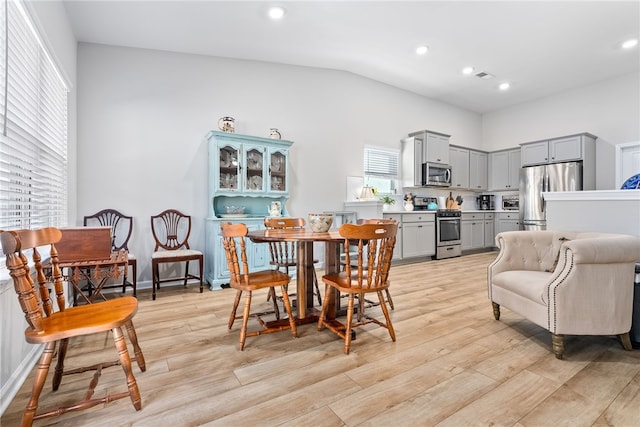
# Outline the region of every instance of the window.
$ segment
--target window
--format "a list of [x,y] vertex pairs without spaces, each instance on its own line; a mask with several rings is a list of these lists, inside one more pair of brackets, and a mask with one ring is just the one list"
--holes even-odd
[[365,146],[364,153],[364,184],[375,188],[379,194],[395,194],[397,186],[399,167],[399,150],[375,147],[369,146]]
[[46,51],[20,2],[4,0],[0,6],[0,229],[39,228],[49,226],[67,226],[67,87]]

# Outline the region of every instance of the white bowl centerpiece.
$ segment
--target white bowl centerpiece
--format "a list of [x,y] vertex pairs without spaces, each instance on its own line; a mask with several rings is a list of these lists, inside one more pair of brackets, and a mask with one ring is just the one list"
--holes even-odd
[[308,217],[308,221],[310,229],[314,232],[327,232],[330,228],[332,224],[333,218],[333,214],[329,213],[309,213]]

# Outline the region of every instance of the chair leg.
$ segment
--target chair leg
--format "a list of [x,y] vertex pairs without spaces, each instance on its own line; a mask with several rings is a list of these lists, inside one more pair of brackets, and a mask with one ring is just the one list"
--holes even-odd
[[630,338],[630,334],[627,332],[628,333],[620,334],[619,337],[621,342],[624,349],[628,351],[634,350],[633,349]]
[[39,397],[43,388],[55,350],[56,341],[47,343],[43,352],[36,366],[36,371],[31,396],[22,417],[21,426],[31,426],[37,410]]
[[344,341],[344,353],[348,355],[350,350],[351,338],[351,331],[353,318],[354,304],[354,294],[349,292],[348,298],[347,315],[344,336],[345,334]]
[[[294,337],[298,337],[297,333],[296,322],[292,312],[292,309],[286,286],[282,286],[281,288],[283,301],[286,311],[288,315],[290,327]],[[274,289],[272,286],[270,289]],[[275,302],[275,297],[274,300]]]
[[64,372],[64,358],[65,360],[68,344],[69,338],[64,339],[60,340],[60,346],[58,350],[58,359],[54,373],[52,381],[52,387],[53,391],[57,391],[61,382]]
[[267,301],[271,300],[274,307],[274,312],[277,320],[280,320],[280,315],[279,308],[277,304],[277,300],[275,290],[273,287],[269,287]]
[[242,295],[242,291],[241,290],[237,290],[229,320],[228,325],[228,329],[231,329],[236,318],[236,314],[239,303]]
[[159,289],[159,267],[157,262],[156,261],[152,261],[152,300],[156,300],[156,291],[158,287]]
[[132,321],[128,321],[125,325],[126,330],[134,349],[135,358],[138,365],[142,372],[146,372],[146,363],[141,349],[139,345],[137,335]]
[[185,272],[185,274],[183,286],[186,287],[187,285],[189,273],[189,261],[186,261]]
[[249,317],[250,313],[250,307],[251,303],[252,291],[248,291],[246,292],[242,323],[242,327],[240,332],[239,343],[239,348],[241,351],[244,350],[244,347],[246,339],[248,324]]
[[326,286],[325,297],[323,305],[321,306],[321,310],[319,316],[317,327],[318,330],[321,330],[324,326],[325,317],[328,306],[328,303],[330,299],[330,294],[331,290],[330,286]]
[[133,294],[134,297],[137,297],[137,259],[131,263],[133,278],[132,280]]
[[377,292],[379,299],[381,308],[386,320],[386,326],[393,342],[397,341],[396,340],[395,330],[394,329],[390,318],[389,311],[384,301],[384,297],[381,290],[378,290]]
[[391,309],[394,310],[394,304],[390,293],[388,288],[386,289],[385,289],[387,300]]
[[203,257],[202,257],[200,258],[199,259],[199,271],[200,289],[200,293],[203,293],[204,286],[203,279]]
[[500,318],[500,305],[494,302],[492,302],[493,313],[495,320],[499,320]]
[[137,412],[141,409],[141,398],[137,383],[132,371],[130,358],[124,336],[120,327],[117,327],[112,329],[115,345],[119,355],[119,359],[127,380],[127,385],[132,403]]
[[563,335],[555,334],[552,333],[552,349],[554,354],[557,359],[563,359],[564,345],[564,339]]
[[322,300],[321,293],[319,289],[319,285],[316,272],[315,265],[313,267],[313,284],[314,284],[317,297],[318,301],[318,305],[322,306]]

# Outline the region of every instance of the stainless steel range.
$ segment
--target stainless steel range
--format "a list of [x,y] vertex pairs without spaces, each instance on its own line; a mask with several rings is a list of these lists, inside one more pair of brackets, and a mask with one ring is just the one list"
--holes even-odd
[[461,256],[461,210],[441,209],[436,211],[436,259],[440,259]]

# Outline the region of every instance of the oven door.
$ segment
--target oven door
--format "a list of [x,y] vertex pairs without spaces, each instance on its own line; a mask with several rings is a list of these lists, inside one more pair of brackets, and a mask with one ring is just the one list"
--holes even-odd
[[461,226],[461,217],[437,217],[437,246],[443,246],[461,244],[461,236],[460,232]]

